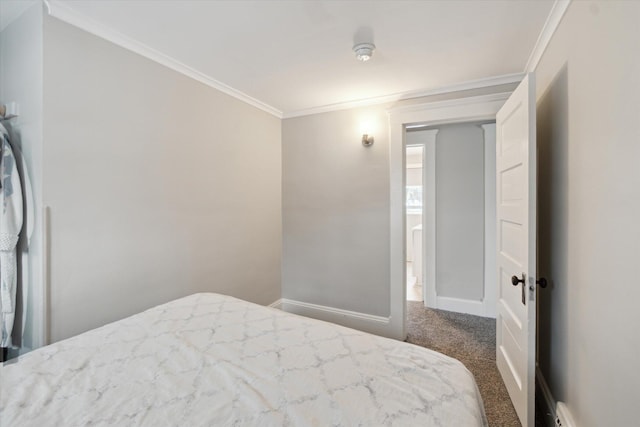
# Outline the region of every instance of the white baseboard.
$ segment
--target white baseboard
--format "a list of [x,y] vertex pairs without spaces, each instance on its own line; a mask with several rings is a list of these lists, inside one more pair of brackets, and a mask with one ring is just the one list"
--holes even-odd
[[314,304],[282,298],[269,306],[279,308],[284,311],[342,325],[348,327],[375,334],[385,336],[391,336],[391,326],[390,317],[386,317],[373,315]]
[[469,314],[478,316],[495,318],[495,315],[491,315],[491,313],[487,313],[486,305],[481,301],[480,301],[438,296],[436,298],[436,306],[435,308],[443,310]]
[[282,299],[278,299],[280,300],[275,301],[272,303],[267,306],[269,307],[278,309],[282,309]]

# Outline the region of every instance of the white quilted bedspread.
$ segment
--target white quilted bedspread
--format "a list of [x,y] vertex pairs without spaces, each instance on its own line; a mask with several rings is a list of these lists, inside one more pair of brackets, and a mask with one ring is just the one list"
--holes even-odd
[[476,426],[486,425],[482,402],[472,375],[459,361],[435,352],[419,347],[215,294],[195,294],[32,352],[0,367],[0,426],[76,426],[80,425],[115,426],[141,425],[152,426]]

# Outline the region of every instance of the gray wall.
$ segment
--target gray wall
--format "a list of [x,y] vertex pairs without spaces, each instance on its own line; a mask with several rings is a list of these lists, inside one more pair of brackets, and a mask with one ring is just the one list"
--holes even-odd
[[53,342],[184,295],[202,291],[221,292],[265,305],[280,298],[281,230],[281,120],[144,58],[55,19],[45,17],[44,132],[44,202],[51,209],[51,330]]
[[[283,174],[283,240],[282,285],[283,298],[379,316],[389,316],[390,310],[389,163],[388,141],[389,127],[387,110],[393,107],[512,91],[517,85],[504,85],[413,99],[397,103],[366,108],[351,109],[282,120]],[[371,121],[374,125],[375,144],[366,151],[360,143],[362,130],[359,124],[363,121]]]
[[436,138],[436,283],[438,296],[480,301],[484,293],[484,130],[478,125],[468,124],[438,126],[439,131]]
[[[7,26],[0,34],[0,103],[16,102],[19,106],[19,117],[3,122],[10,134],[12,143],[21,151],[27,166],[33,192],[33,200],[26,200],[25,203],[31,203],[34,209],[34,217],[29,218],[25,216],[25,231],[27,221],[35,226],[29,244],[23,234],[20,244],[20,258],[21,270],[28,273],[20,275],[21,285],[18,290],[18,309],[14,326],[14,343],[23,346],[22,352],[42,345],[43,304],[42,267],[42,231],[41,227],[42,189],[42,147],[43,143],[42,128],[43,90],[42,84],[43,62],[42,56],[43,40],[42,21],[43,17],[42,4],[38,2],[33,2],[32,6],[17,19]],[[26,300],[26,318],[23,326],[21,309],[23,296]],[[24,327],[23,343],[19,336]]]
[[551,280],[550,287],[539,292],[539,365],[555,399],[565,401],[578,426],[621,426],[638,425],[637,407],[640,372],[637,368],[637,358],[640,353],[640,336],[638,332],[640,291],[637,267],[640,257],[640,169],[637,164],[640,157],[640,2],[578,2],[572,3],[537,68],[539,169],[539,274]]
[[[389,220],[388,131],[384,130],[386,115],[384,108],[340,111],[284,120],[282,132],[283,140],[283,251],[282,288],[283,298],[382,316],[389,316]],[[370,147],[362,147],[360,125],[362,120],[370,121],[375,128],[375,143]]]

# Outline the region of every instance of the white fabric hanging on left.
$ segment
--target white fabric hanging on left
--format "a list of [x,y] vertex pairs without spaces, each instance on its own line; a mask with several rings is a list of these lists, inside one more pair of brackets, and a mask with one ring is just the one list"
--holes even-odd
[[5,128],[0,123],[0,137],[2,141],[2,156],[0,160],[1,187],[0,192],[0,311],[2,318],[0,347],[11,347],[11,338],[16,310],[17,271],[16,250],[23,219],[23,207],[21,183],[13,151],[9,143],[8,134]]

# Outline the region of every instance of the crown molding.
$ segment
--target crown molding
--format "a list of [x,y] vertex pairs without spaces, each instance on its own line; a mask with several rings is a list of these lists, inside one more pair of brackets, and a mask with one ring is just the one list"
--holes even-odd
[[484,104],[496,102],[503,102],[508,99],[512,92],[503,92],[491,94],[483,95],[431,102],[395,107],[387,110],[388,115],[394,115],[429,110],[438,110],[440,109],[480,104]]
[[464,82],[428,90],[403,92],[382,96],[331,104],[310,108],[284,112],[270,105],[250,96],[195,69],[171,57],[94,20],[83,14],[79,13],[58,0],[42,0],[49,15],[113,43],[202,83],[281,119],[293,118],[302,116],[383,104],[430,96],[520,82],[526,72],[534,71],[540,60],[568,7],[572,0],[556,0],[550,12],[527,62],[524,73],[517,73]]
[[99,23],[83,14],[79,13],[58,0],[48,0],[44,2],[47,7],[49,15],[131,51],[191,78],[279,118],[283,117],[282,111],[229,86],[202,73],[169,56],[158,51],[111,28]]
[[323,106],[287,112],[283,113],[283,119],[342,110],[383,104],[393,102],[461,91],[470,90],[513,83],[519,83],[524,77],[524,73],[511,74],[470,81],[455,84],[427,90],[403,92],[389,95],[339,103],[331,104]]
[[534,72],[542,56],[549,44],[553,35],[557,29],[572,0],[556,0],[553,5],[531,53],[525,67],[525,72]]

